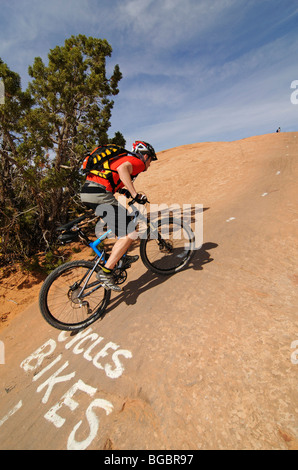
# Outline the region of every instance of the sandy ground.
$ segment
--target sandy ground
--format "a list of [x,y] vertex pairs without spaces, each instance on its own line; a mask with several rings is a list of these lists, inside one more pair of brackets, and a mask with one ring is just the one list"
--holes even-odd
[[[122,293],[113,295],[105,317],[78,335],[58,331],[48,325],[40,315],[37,302],[40,281],[20,273],[1,284],[0,371],[0,449],[184,449],[298,449],[298,333],[297,310],[298,303],[297,236],[297,175],[298,133],[281,133],[254,137],[231,143],[198,143],[160,152],[158,162],[138,178],[136,186],[147,193],[152,204],[203,204],[203,244],[186,270],[169,278],[159,277],[147,271],[140,261],[132,267]],[[198,221],[194,212],[192,224],[199,236]]]

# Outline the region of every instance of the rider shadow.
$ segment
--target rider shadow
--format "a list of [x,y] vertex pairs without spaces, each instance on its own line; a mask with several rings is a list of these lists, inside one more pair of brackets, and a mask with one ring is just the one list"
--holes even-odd
[[[159,275],[148,270],[141,276],[138,279],[128,282],[121,293],[116,297],[112,299],[107,309],[101,317],[102,320],[106,314],[107,314],[124,302],[127,305],[132,305],[136,304],[138,297],[143,293],[165,282],[175,274],[167,276]],[[196,270],[203,270],[203,266],[213,261],[215,259],[210,256],[209,250],[216,248],[218,244],[212,242],[208,242],[203,244],[201,248],[197,250],[188,266],[183,271],[191,269]]]
[[203,266],[215,260],[212,258],[209,252],[209,251],[218,247],[218,244],[217,244],[213,242],[207,242],[203,244],[201,248],[197,250],[189,264],[186,269],[203,270]]

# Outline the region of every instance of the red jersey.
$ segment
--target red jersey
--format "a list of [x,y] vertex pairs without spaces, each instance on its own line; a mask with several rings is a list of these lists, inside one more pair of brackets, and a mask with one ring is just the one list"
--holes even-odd
[[[112,175],[114,182],[116,186],[114,191],[111,184],[108,179],[99,176],[91,173],[89,173],[87,177],[87,181],[92,181],[106,187],[106,190],[115,193],[120,189],[124,187],[124,185],[119,178],[119,174],[115,172],[119,166],[125,162],[130,162],[133,168],[132,175],[131,173],[131,178],[133,178],[145,170],[145,163],[138,158],[130,155],[119,158],[114,161],[110,162],[110,169],[113,170]],[[104,175],[105,171],[102,172]]]

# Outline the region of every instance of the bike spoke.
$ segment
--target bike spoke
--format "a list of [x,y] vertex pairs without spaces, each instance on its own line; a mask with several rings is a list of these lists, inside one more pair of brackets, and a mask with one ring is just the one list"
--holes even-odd
[[162,274],[172,274],[182,269],[189,261],[193,253],[194,237],[193,233],[189,227],[186,229],[181,221],[173,219],[167,220],[162,220],[158,222],[158,225],[154,232],[149,234],[147,239],[141,241],[141,253],[144,264],[153,271]]
[[92,319],[97,318],[101,311],[103,311],[109,298],[106,290],[104,289],[96,278],[96,273],[91,271],[93,264],[83,261],[81,262],[71,262],[56,270],[52,274],[46,282],[41,292],[40,301],[40,307],[43,315],[48,322],[57,327],[63,329],[74,329],[80,326],[85,326]]

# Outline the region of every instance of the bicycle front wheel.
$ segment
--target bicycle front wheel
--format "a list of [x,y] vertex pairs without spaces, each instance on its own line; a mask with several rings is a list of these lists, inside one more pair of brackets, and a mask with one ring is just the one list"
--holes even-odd
[[78,330],[86,327],[98,319],[104,312],[110,299],[111,291],[104,289],[96,278],[96,271],[91,272],[95,263],[82,260],[80,261],[71,261],[55,269],[46,279],[41,289],[39,299],[39,304],[41,312],[44,318],[48,323],[56,328],[63,330]]
[[170,275],[178,272],[185,268],[191,259],[194,253],[195,241],[195,237],[190,227],[185,224],[179,219],[170,218],[168,219],[160,219],[157,223],[156,227],[152,228],[151,224],[148,225],[147,238],[141,239],[140,248],[141,259],[147,268],[156,273],[164,275]]

